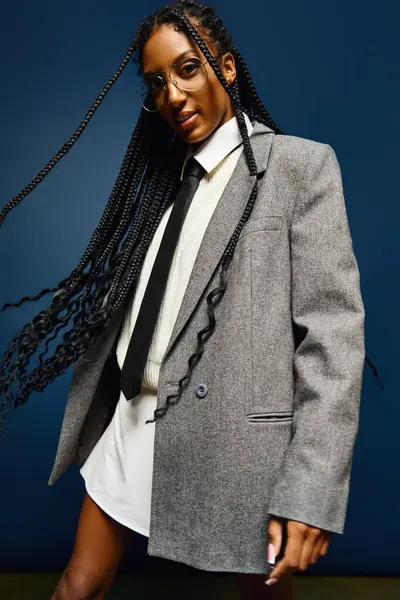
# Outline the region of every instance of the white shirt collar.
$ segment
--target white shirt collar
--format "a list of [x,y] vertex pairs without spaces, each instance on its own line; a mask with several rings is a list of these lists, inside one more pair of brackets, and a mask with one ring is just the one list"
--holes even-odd
[[[182,167],[181,176],[182,181],[185,167],[187,161],[192,155],[203,166],[208,174],[232,151],[243,143],[238,125],[236,115],[214,131],[210,137],[206,139],[202,145],[195,150],[189,145],[188,151]],[[249,136],[251,136],[253,130],[253,126],[247,114],[243,113]]]

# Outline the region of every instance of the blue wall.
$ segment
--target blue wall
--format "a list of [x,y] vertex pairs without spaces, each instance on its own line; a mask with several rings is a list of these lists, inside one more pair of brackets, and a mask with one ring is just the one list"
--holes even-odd
[[[397,3],[384,1],[276,2],[250,0],[245,5],[219,0],[216,6],[248,64],[262,100],[280,127],[288,133],[332,144],[341,164],[348,212],[355,253],[359,263],[366,313],[366,352],[378,366],[385,383],[384,393],[368,368],[364,374],[360,431],[356,446],[345,536],[334,535],[328,555],[311,568],[309,573],[399,573],[399,466],[400,449],[397,362],[399,271],[399,129],[398,24],[400,15]],[[74,131],[110,76],[116,71],[142,18],[157,6],[152,0],[140,4],[125,0],[71,0],[67,3],[25,0],[4,5],[0,25],[1,94],[0,195],[2,207],[36,175]],[[0,232],[1,306],[55,285],[75,268],[102,213],[110,193],[139,112],[135,94],[136,70],[131,63],[112,89],[76,146],[54,169],[49,177],[8,216]],[[71,552],[85,485],[74,465],[53,487],[47,487],[71,377],[72,368],[40,394],[32,394],[29,403],[8,415],[0,440],[1,506],[0,570],[63,570]],[[0,314],[1,351],[5,350],[6,342],[50,301],[50,295],[35,303],[28,303]]]

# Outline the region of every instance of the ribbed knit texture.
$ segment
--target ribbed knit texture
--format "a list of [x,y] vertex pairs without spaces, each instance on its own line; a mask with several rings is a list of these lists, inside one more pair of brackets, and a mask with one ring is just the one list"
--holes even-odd
[[[167,348],[170,338],[190,276],[205,230],[218,203],[220,197],[234,169],[243,147],[243,145],[234,150],[212,171],[204,176],[200,182],[198,189],[188,211],[173,258],[165,292],[158,317],[143,377],[142,387],[157,390],[158,381],[161,362]],[[172,209],[172,204],[165,213],[153,238],[144,262],[134,299],[127,311],[116,350],[118,363],[121,369],[125,358],[129,343],[148,281],[163,234]]]

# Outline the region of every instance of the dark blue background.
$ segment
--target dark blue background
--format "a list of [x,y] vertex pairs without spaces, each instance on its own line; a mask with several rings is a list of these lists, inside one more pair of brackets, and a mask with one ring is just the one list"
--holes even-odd
[[[377,364],[386,385],[384,393],[368,368],[364,373],[360,430],[356,446],[345,536],[334,535],[328,555],[308,571],[318,573],[399,573],[399,465],[398,340],[399,252],[399,92],[398,3],[389,1],[269,2],[251,0],[242,5],[222,0],[216,6],[249,66],[260,95],[274,119],[286,133],[329,143],[335,149],[342,169],[348,215],[360,271],[363,297],[366,309],[366,343],[368,356]],[[141,19],[158,5],[154,2],[136,3],[129,0],[71,0],[67,3],[28,0],[3,4],[0,25],[1,90],[0,195],[2,207],[32,179],[76,129],[99,92],[120,64]],[[75,268],[103,211],[139,113],[135,94],[136,68],[130,63],[71,152],[55,167],[49,177],[10,214],[0,230],[1,305],[55,285]],[[85,485],[75,465],[51,488],[47,484],[55,453],[71,375],[71,368],[41,394],[33,394],[27,405],[9,413],[0,439],[1,509],[0,568],[4,570],[62,570],[70,555]],[[50,302],[50,297],[0,313],[1,351],[9,339]]]

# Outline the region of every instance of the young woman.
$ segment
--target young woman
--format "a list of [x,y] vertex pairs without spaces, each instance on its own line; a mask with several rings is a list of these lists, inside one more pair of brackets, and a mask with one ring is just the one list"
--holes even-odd
[[[41,172],[2,212],[0,223],[70,149],[135,52],[141,79],[138,89],[141,112],[113,190],[102,217],[77,268],[57,286],[26,299],[35,300],[50,291],[57,291],[50,304],[12,340],[0,366],[3,417],[12,400],[17,407],[76,362],[50,485],[54,483],[71,463],[79,463],[86,488],[73,554],[51,599],[104,598],[133,535],[148,536],[147,553],[209,571],[236,574],[243,598],[291,598],[291,572],[305,569],[326,554],[332,532],[343,533],[364,363],[364,309],[345,207],[339,166],[331,146],[286,135],[275,125],[259,98],[244,61],[220,19],[209,6],[189,0],[168,4],[142,21],[127,54],[74,135]],[[126,356],[141,346],[133,342],[139,311],[146,316],[151,304],[145,295],[161,244],[178,195],[187,192],[190,177],[198,178],[182,222],[145,365],[135,392],[130,394],[120,381],[131,381],[136,366]],[[73,326],[51,356],[43,360],[49,343],[73,316]],[[27,374],[28,361],[46,339],[39,366]]]

